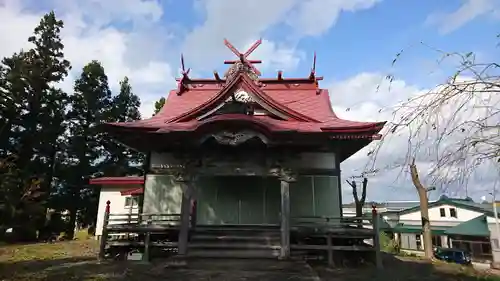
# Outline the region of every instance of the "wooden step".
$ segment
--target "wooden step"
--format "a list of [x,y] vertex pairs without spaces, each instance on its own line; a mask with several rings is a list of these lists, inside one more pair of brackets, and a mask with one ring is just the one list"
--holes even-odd
[[272,244],[267,244],[245,243],[205,243],[193,242],[188,245],[189,249],[205,249],[209,250],[214,249],[243,249],[241,250],[248,249],[263,249],[274,250],[278,250],[282,247],[280,245]]
[[232,225],[210,226],[201,226],[197,225],[193,230],[193,232],[198,233],[221,233],[225,234],[236,233],[275,233],[280,233],[279,227],[271,226],[262,226],[240,225],[236,226]]
[[188,257],[193,258],[231,258],[254,259],[276,259],[279,255],[279,250],[264,250],[256,249],[252,250],[248,249],[242,250],[209,250],[209,251],[201,249],[189,249],[188,253]]
[[207,234],[193,234],[191,237],[191,241],[211,241],[215,242],[228,241],[252,241],[266,243],[280,241],[280,236],[271,235],[273,236],[265,235],[227,235]]

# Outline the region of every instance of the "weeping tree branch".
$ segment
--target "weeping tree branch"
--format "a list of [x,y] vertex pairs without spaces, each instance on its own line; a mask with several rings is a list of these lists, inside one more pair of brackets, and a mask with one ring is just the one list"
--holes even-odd
[[[406,154],[384,169],[392,169],[399,167],[403,171],[415,158],[429,165],[426,175],[433,183],[444,187],[456,182],[460,183],[465,186],[469,177],[480,168],[488,164],[498,165],[500,161],[500,66],[496,63],[485,63],[477,62],[473,53],[448,53],[434,49],[442,55],[439,63],[451,59],[458,63],[456,70],[445,82],[427,91],[423,91],[392,107],[383,110],[391,112],[392,120],[387,124],[381,141],[377,142],[369,153],[370,161],[365,168],[367,172],[375,169],[375,163],[382,147],[393,138],[407,138],[407,149]],[[388,74],[387,78],[391,84],[395,77]],[[395,63],[399,58],[401,53],[396,56]]]
[[[453,74],[443,83],[427,91],[422,91],[393,106],[384,110],[391,113],[392,119],[386,126],[381,139],[368,154],[370,160],[365,168],[365,172],[381,170],[375,165],[382,149],[392,139],[406,140],[407,152],[382,169],[400,168],[401,172],[408,171],[414,186],[419,196],[420,201],[425,253],[427,258],[432,258],[432,241],[428,211],[428,190],[422,182],[417,167],[417,162],[427,170],[423,174],[427,181],[442,186],[453,186],[452,183],[458,183],[460,187],[466,186],[468,178],[483,167],[490,165],[498,166],[500,161],[500,65],[496,63],[485,63],[477,62],[474,53],[449,53],[433,49],[441,55],[438,64],[451,59],[458,63]],[[387,75],[389,86],[394,80],[394,75]],[[393,65],[398,61],[402,51],[394,58]]]

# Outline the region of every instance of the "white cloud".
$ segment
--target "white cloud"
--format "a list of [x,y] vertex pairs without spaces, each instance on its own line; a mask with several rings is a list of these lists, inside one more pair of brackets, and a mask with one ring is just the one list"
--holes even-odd
[[[67,59],[71,61],[73,69],[69,77],[62,85],[68,91],[72,91],[72,82],[78,75],[84,65],[94,59],[102,62],[113,90],[117,90],[119,80],[128,75],[135,90],[142,100],[141,112],[146,117],[151,115],[154,101],[167,94],[168,90],[175,86],[174,76],[177,69],[172,67],[165,57],[173,52],[178,53],[173,30],[179,26],[169,27],[162,19],[164,9],[158,0],[47,0],[42,4],[29,0],[0,0],[0,37],[10,39],[0,44],[0,56],[8,56],[23,47],[28,47],[27,39],[30,35],[44,13],[52,9],[65,24],[62,34]],[[272,28],[281,24],[290,25],[294,34],[298,37],[323,33],[335,23],[341,11],[352,11],[369,8],[375,0],[338,1],[328,1],[322,13],[317,13],[318,1],[281,0],[272,1],[262,0],[241,1],[223,0],[199,0],[195,2],[197,10],[205,15],[205,22],[193,29],[184,37],[182,50],[186,53],[186,62],[197,71],[210,70],[220,65],[221,60],[233,56],[222,43],[222,39],[226,37],[237,47],[248,46]],[[252,54],[252,58],[263,60],[262,71],[294,70],[305,55],[302,51],[296,48],[296,42],[278,41],[266,38],[261,46]],[[311,20],[307,25],[289,20],[291,15],[300,17],[300,21]],[[313,25],[317,27],[318,33],[312,32]]]
[[483,16],[488,15],[495,17],[497,17],[500,12],[500,0],[464,0],[462,5],[457,9],[452,12],[448,13],[436,13],[429,16],[428,21],[430,23],[439,25],[439,31],[442,33],[448,33],[454,31],[471,21]]
[[[301,59],[305,58],[305,54],[301,51],[289,46],[281,46],[277,43],[272,41],[266,40],[262,40],[262,45],[257,48],[249,57],[251,59],[262,59],[262,64],[258,68],[264,71],[292,70],[296,69]],[[248,44],[245,50],[249,48],[252,44]],[[271,74],[275,76],[275,73]]]
[[[68,78],[61,86],[68,92],[72,92],[72,81],[77,78],[83,66],[92,60],[98,60],[103,64],[113,90],[117,91],[119,81],[125,76],[129,77],[135,92],[142,100],[141,111],[146,118],[152,115],[154,101],[167,94],[169,89],[175,86],[173,69],[163,57],[163,53],[167,42],[171,37],[166,29],[161,27],[159,20],[164,10],[157,1],[123,0],[100,1],[94,0],[87,1],[79,0],[55,0],[46,3],[65,24],[62,34],[66,58],[71,61],[73,68]],[[8,0],[0,3],[0,17],[2,21],[0,28],[0,38],[9,38],[6,44],[0,44],[0,56],[8,56],[22,47],[28,47],[27,39],[32,33],[34,27],[39,23],[41,16],[47,11],[33,12],[33,7],[28,7],[28,1]],[[119,29],[115,26],[125,26]]]
[[[238,48],[264,35],[265,32],[278,25],[288,25],[291,29],[290,38],[294,39],[286,45],[279,45],[275,52],[269,57],[259,57],[259,59],[272,61],[269,67],[276,69],[284,66],[292,68],[297,63],[289,64],[290,59],[298,62],[301,58],[301,54],[293,52],[297,40],[304,36],[314,36],[323,34],[335,24],[342,11],[352,12],[372,7],[379,0],[251,0],[245,1],[223,0],[198,0],[195,7],[205,16],[205,21],[200,25],[196,27],[187,35],[184,43],[183,50],[195,64],[197,68],[207,69],[217,64],[223,57],[230,53],[221,43],[223,38],[227,38]],[[276,45],[276,41],[268,40],[271,45]]]
[[[438,186],[436,193],[443,192],[453,196],[470,196],[477,199],[485,192],[486,187],[490,188],[497,179],[492,175],[497,174],[488,161],[475,168],[473,174],[463,177],[465,165],[455,165],[452,161],[436,170],[436,163],[451,152],[456,153],[457,144],[475,135],[473,126],[465,130],[445,131],[443,130],[468,120],[480,120],[491,113],[485,112],[499,105],[500,101],[494,92],[480,92],[476,87],[476,92],[470,95],[462,94],[439,107],[439,112],[431,113],[435,117],[415,116],[419,119],[411,126],[406,126],[385,138],[376,159],[374,168],[380,171],[370,178],[370,198],[376,200],[406,198],[417,198],[408,173],[408,153],[417,153],[417,166],[424,184]],[[432,107],[435,102],[429,93],[439,92],[443,95],[443,86],[431,91],[410,85],[398,79],[390,83],[379,73],[362,73],[346,80],[334,83],[330,88],[332,104],[339,117],[353,120],[390,121],[398,122],[400,117],[411,112],[419,112],[416,108],[407,106],[398,112],[394,111],[401,103],[410,100],[410,105],[417,105],[427,112],[432,111]],[[341,164],[343,177],[356,176],[372,167],[367,154],[381,142],[376,141]],[[417,125],[425,126],[417,133],[410,134],[410,130],[415,131]],[[344,193],[345,201],[352,201],[350,193]],[[441,143],[437,142],[437,136],[445,136]],[[470,165],[477,156],[469,155]],[[439,124],[437,129],[432,129],[432,123]],[[489,121],[498,123],[499,119]],[[425,124],[426,120],[435,120]],[[390,129],[389,124],[384,131]],[[486,109],[485,104],[491,105]],[[463,79],[456,81],[468,81]]]
[[288,18],[287,22],[293,27],[300,36],[316,36],[321,35],[330,29],[337,21],[342,11],[343,12],[356,12],[354,11],[369,9],[381,0],[351,0],[347,1],[329,0],[303,0],[298,2],[298,6],[296,8]]
[[22,11],[23,7],[21,2],[17,0],[4,0],[3,2],[0,0],[0,18],[2,22],[0,24],[0,35],[3,39],[0,45],[0,56],[3,57],[18,51],[22,48],[30,47],[27,41],[28,36],[32,33],[33,29],[39,22],[42,14],[37,14],[25,13]]

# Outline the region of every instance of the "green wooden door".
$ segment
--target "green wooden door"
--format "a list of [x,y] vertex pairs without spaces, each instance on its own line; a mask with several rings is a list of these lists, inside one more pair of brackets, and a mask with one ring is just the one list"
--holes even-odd
[[281,200],[280,182],[277,178],[269,177],[263,179],[264,185],[264,197],[265,213],[264,218],[265,224],[280,224]]
[[216,177],[217,186],[216,211],[220,220],[221,224],[238,224],[240,219],[240,213],[239,215],[240,205],[239,199],[240,195],[240,191],[234,178],[230,177]]
[[264,195],[265,197],[264,188],[264,183],[262,178],[256,177],[247,177],[240,180],[237,188],[239,195],[239,224],[264,224]]
[[279,181],[271,178],[249,177],[238,177],[221,177],[201,178],[197,186],[197,193],[198,207],[197,212],[198,224],[275,224],[279,223],[280,199]]

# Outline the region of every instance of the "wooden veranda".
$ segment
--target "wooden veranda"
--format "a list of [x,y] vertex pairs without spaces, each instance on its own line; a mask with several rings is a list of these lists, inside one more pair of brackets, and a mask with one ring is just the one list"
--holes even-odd
[[[290,248],[292,257],[309,257],[316,258],[325,256],[329,265],[333,265],[336,253],[344,252],[373,253],[372,257],[377,267],[382,269],[382,262],[379,235],[379,216],[375,208],[373,208],[371,221],[365,218],[351,217],[347,218],[316,216],[292,218],[289,234],[290,240],[289,245],[283,245],[283,239],[279,239],[280,225],[262,225],[242,226],[230,225],[197,225],[194,216],[190,216],[187,225],[187,238],[183,240],[181,214],[152,214],[110,213],[110,203],[108,200],[106,209],[103,231],[100,242],[99,259],[112,258],[139,259],[143,261],[151,261],[152,249],[158,249],[171,255],[178,256],[179,252],[186,251],[182,256],[190,257],[190,250],[193,242],[190,238],[199,233],[206,233],[210,231],[217,234],[213,239],[204,241],[204,257],[216,257],[221,255],[216,251],[227,250],[239,250],[240,255],[234,257],[245,257],[244,252],[259,246],[253,245],[249,246],[230,242],[232,235],[235,231],[239,231],[247,237],[260,231],[264,231],[268,233],[274,229],[278,236],[279,245],[261,245],[263,249],[271,249],[279,252],[283,246]],[[280,257],[279,253],[271,257]],[[371,245],[364,241],[371,240]]]

